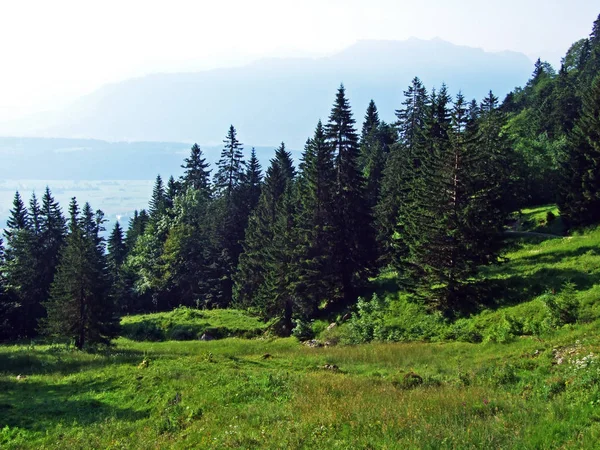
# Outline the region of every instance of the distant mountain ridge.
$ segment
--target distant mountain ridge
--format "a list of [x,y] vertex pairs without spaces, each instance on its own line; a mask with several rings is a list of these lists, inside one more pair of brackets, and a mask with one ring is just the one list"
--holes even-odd
[[190,73],[156,74],[104,86],[63,111],[38,115],[33,119],[10,124],[0,124],[0,134],[47,137],[92,138],[114,141],[183,141],[219,145],[230,124],[235,125],[243,142],[272,146],[284,140],[291,147],[300,150],[319,118],[326,120],[340,81],[345,84],[357,122],[361,121],[369,100],[374,99],[384,120],[393,120],[393,112],[400,107],[404,90],[414,76],[419,76],[428,88],[446,83],[452,95],[462,91],[467,97],[481,99],[490,89],[501,98],[516,86],[525,84],[532,70],[532,62],[523,54],[512,52],[486,52],[481,49],[455,45],[440,39],[426,40],[412,38],[405,41],[361,41],[334,55],[317,58],[274,58],[260,60],[245,66]]

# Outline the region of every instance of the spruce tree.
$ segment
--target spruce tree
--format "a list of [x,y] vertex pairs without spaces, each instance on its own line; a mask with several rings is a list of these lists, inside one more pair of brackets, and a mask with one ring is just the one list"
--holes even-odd
[[13,233],[21,230],[29,228],[30,223],[29,222],[28,212],[24,204],[18,191],[15,194],[13,202],[13,208],[9,211],[10,215],[6,223],[6,229],[4,230],[4,234],[8,241]]
[[29,209],[28,213],[32,231],[35,235],[39,235],[41,231],[41,209],[35,193],[32,193],[29,204]]
[[184,173],[180,179],[182,186],[184,190],[191,187],[200,191],[207,198],[211,196],[210,177],[211,170],[208,169],[210,165],[206,161],[200,148],[197,144],[194,144],[191,149],[189,157],[184,160],[184,165],[180,166],[184,169]]
[[166,195],[163,181],[161,176],[157,175],[154,185],[150,202],[149,203],[148,213],[149,213],[150,220],[156,223],[163,216],[166,211],[167,204],[166,203]]
[[365,196],[368,207],[372,210],[377,204],[380,194],[381,181],[385,164],[386,158],[389,148],[387,124],[380,121],[375,103],[372,99],[368,107],[363,124],[360,142],[360,153],[359,162],[365,182]]
[[63,340],[72,340],[78,349],[98,343],[108,343],[118,332],[118,322],[112,301],[108,294],[108,286],[103,258],[99,257],[97,250],[95,231],[83,229],[98,220],[94,217],[80,218],[77,202],[73,197],[70,207],[69,233],[61,255],[56,277],[52,285],[50,299],[44,303],[48,316],[42,323],[42,330],[46,335]]
[[260,196],[262,179],[261,166],[256,155],[255,148],[252,148],[250,158],[247,165],[247,168],[244,182],[247,200],[247,209],[250,214],[256,207]]
[[570,136],[567,159],[563,171],[563,182],[558,204],[561,211],[561,216],[566,220],[568,225],[574,227],[590,225],[600,222],[600,76],[596,76],[591,88],[584,97],[581,115]]
[[128,229],[126,235],[125,241],[128,252],[132,250],[138,237],[144,233],[146,226],[149,220],[149,218],[145,210],[141,210],[139,213],[136,209],[134,212],[134,216],[130,219]]
[[248,202],[246,184],[246,165],[243,159],[242,145],[237,138],[235,127],[231,126],[228,132],[214,178],[214,183],[217,194],[215,200],[211,205],[210,215],[213,216],[212,248],[217,249],[213,263],[216,272],[220,272],[219,276],[221,297],[219,306],[225,306],[231,302],[233,287],[233,276],[238,264],[239,256],[243,249],[242,245],[250,211]]
[[6,313],[11,315],[6,316],[4,329],[8,337],[32,337],[36,334],[37,322],[43,315],[44,311],[40,303],[44,294],[43,287],[40,283],[39,272],[43,270],[41,265],[42,245],[40,239],[33,230],[32,223],[19,195],[15,195],[14,205],[5,230],[7,246],[4,257],[3,278],[6,303],[13,306],[6,309]]
[[355,122],[352,116],[350,105],[346,97],[344,88],[342,84],[339,89],[325,129],[326,141],[334,155],[336,177],[334,205],[337,234],[334,246],[336,268],[340,277],[340,295],[330,306],[334,308],[350,306],[357,298],[359,290],[369,274],[375,260],[374,241],[371,212],[364,193],[364,180],[358,165],[359,153],[358,136],[354,127]]
[[170,175],[165,192],[165,207],[168,213],[171,215],[171,211],[173,207],[175,200],[177,196],[181,191],[181,186],[180,182],[176,181],[174,177]]
[[17,305],[8,294],[6,285],[5,274],[5,253],[2,239],[0,237],[0,341],[2,341],[13,337],[12,326],[13,313],[17,306]]
[[298,198],[295,222],[297,246],[296,250],[295,277],[293,284],[299,314],[305,318],[312,318],[316,313],[319,304],[325,300],[338,298],[340,288],[336,270],[335,254],[333,245],[336,240],[336,222],[334,209],[335,181],[334,157],[331,147],[325,142],[325,131],[321,121],[319,121],[312,139],[308,140],[301,161],[298,182]]
[[410,208],[401,208],[399,216],[403,240],[407,250],[401,259],[400,270],[403,282],[410,290],[423,296],[429,305],[451,316],[472,307],[472,298],[466,294],[470,278],[476,273],[479,266],[497,262],[500,255],[503,223],[508,214],[510,181],[506,179],[512,168],[508,159],[508,148],[500,136],[502,123],[497,106],[497,99],[491,93],[482,104],[479,130],[471,123],[470,108],[459,93],[451,111],[446,90],[443,86],[438,95],[432,98],[431,113],[425,125],[428,135],[428,144],[420,154],[420,167],[412,182]]
[[107,256],[106,254],[107,267],[110,283],[110,295],[118,312],[125,312],[131,309],[131,301],[129,293],[131,288],[128,275],[124,269],[124,265],[127,255],[127,249],[123,230],[118,221],[114,225],[107,242]]
[[398,266],[399,260],[406,254],[406,247],[402,241],[402,234],[401,223],[398,219],[401,207],[410,210],[410,199],[411,185],[420,165],[419,156],[426,144],[426,136],[425,123],[429,109],[429,102],[426,90],[419,79],[415,78],[404,93],[405,99],[402,104],[402,108],[396,111],[399,142],[392,146],[383,171],[379,199],[375,209],[375,215],[377,223],[377,240],[379,252],[379,262],[380,266],[393,265]]
[[243,149],[242,145],[237,138],[237,132],[232,124],[224,141],[224,147],[221,153],[221,157],[217,164],[218,169],[214,177],[214,184],[218,193],[223,196],[229,201],[235,190],[242,181],[244,173],[245,164],[243,158]]
[[243,244],[244,250],[241,255],[235,277],[234,294],[235,301],[241,306],[254,306],[258,308],[266,315],[268,299],[259,295],[264,285],[269,263],[272,257],[272,248],[274,236],[274,228],[277,221],[278,207],[284,193],[292,181],[287,152],[283,150],[276,152],[275,158],[271,160],[271,164],[267,171],[257,207],[250,217]]
[[[61,251],[64,244],[67,229],[66,222],[59,204],[54,198],[49,188],[46,187],[42,200],[39,218],[40,226],[40,233],[34,240],[40,244],[35,251],[34,258],[39,264],[35,269],[37,273],[37,282],[41,291],[36,303],[42,303],[48,299],[50,291],[50,287],[53,281]],[[35,310],[40,310],[37,306]]]

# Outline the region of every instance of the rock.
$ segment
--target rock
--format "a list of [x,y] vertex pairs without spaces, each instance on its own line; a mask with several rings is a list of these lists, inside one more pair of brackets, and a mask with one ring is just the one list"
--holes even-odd
[[350,313],[346,313],[342,318],[342,322],[344,322],[350,319],[351,318],[351,314]]
[[325,364],[325,365],[321,367],[323,369],[333,371],[338,371],[339,369],[337,365],[329,364]]
[[334,323],[331,323],[327,328],[327,330],[331,330],[337,327],[337,325],[334,321]]
[[272,357],[272,355],[271,355],[267,353],[268,354],[264,354],[262,357],[262,359],[266,360],[267,359],[271,359]]
[[23,381],[27,379],[27,377],[23,375],[21,375],[19,374],[16,378],[17,381]]
[[207,333],[203,333],[201,337],[200,338],[201,341],[211,341],[215,339],[214,337]]
[[308,346],[306,347],[313,348],[322,347],[323,345],[320,341],[313,339],[314,340],[309,340],[304,342],[303,345]]

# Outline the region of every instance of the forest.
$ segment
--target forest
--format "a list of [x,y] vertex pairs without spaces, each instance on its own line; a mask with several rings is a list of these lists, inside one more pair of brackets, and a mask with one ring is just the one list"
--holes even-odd
[[[43,337],[50,342],[71,342],[79,349],[109,342],[118,335],[121,316],[171,311],[181,306],[202,310],[233,308],[246,310],[268,323],[275,336],[302,336],[312,321],[347,316],[355,311],[360,298],[373,293],[372,281],[383,274],[389,275],[411,302],[451,322],[491,307],[489,289],[477,276],[483,268],[505,263],[506,240],[518,218],[517,211],[545,204],[557,203],[565,236],[600,223],[600,15],[589,36],[572,44],[558,70],[538,58],[527,85],[516,88],[501,101],[491,91],[485,98],[471,100],[443,85],[429,89],[416,77],[406,89],[393,124],[381,121],[373,101],[358,123],[342,84],[336,92],[329,117],[316,123],[313,135],[308,137],[300,161],[294,162],[283,141],[267,167],[262,169],[253,150],[246,152],[233,125],[227,130],[219,163],[210,168],[199,145],[192,146],[179,179],[157,177],[147,209],[140,209],[126,227],[117,223],[104,239],[103,212],[73,198],[65,214],[48,187],[40,198],[24,199],[16,192],[0,251],[0,340],[13,341]],[[550,223],[557,217],[550,211],[545,219]]]

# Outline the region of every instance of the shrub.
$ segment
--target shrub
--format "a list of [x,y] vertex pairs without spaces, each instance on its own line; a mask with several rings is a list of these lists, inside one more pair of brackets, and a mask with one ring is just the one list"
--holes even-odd
[[313,329],[310,322],[300,319],[295,322],[295,326],[292,331],[292,336],[296,337],[298,340],[303,341],[309,340],[314,338],[314,334]]
[[546,295],[544,299],[549,312],[549,317],[552,325],[557,326],[574,323],[577,321],[579,313],[579,302],[577,298],[577,294],[574,283],[570,282],[565,282],[559,294],[555,295],[551,294]]

